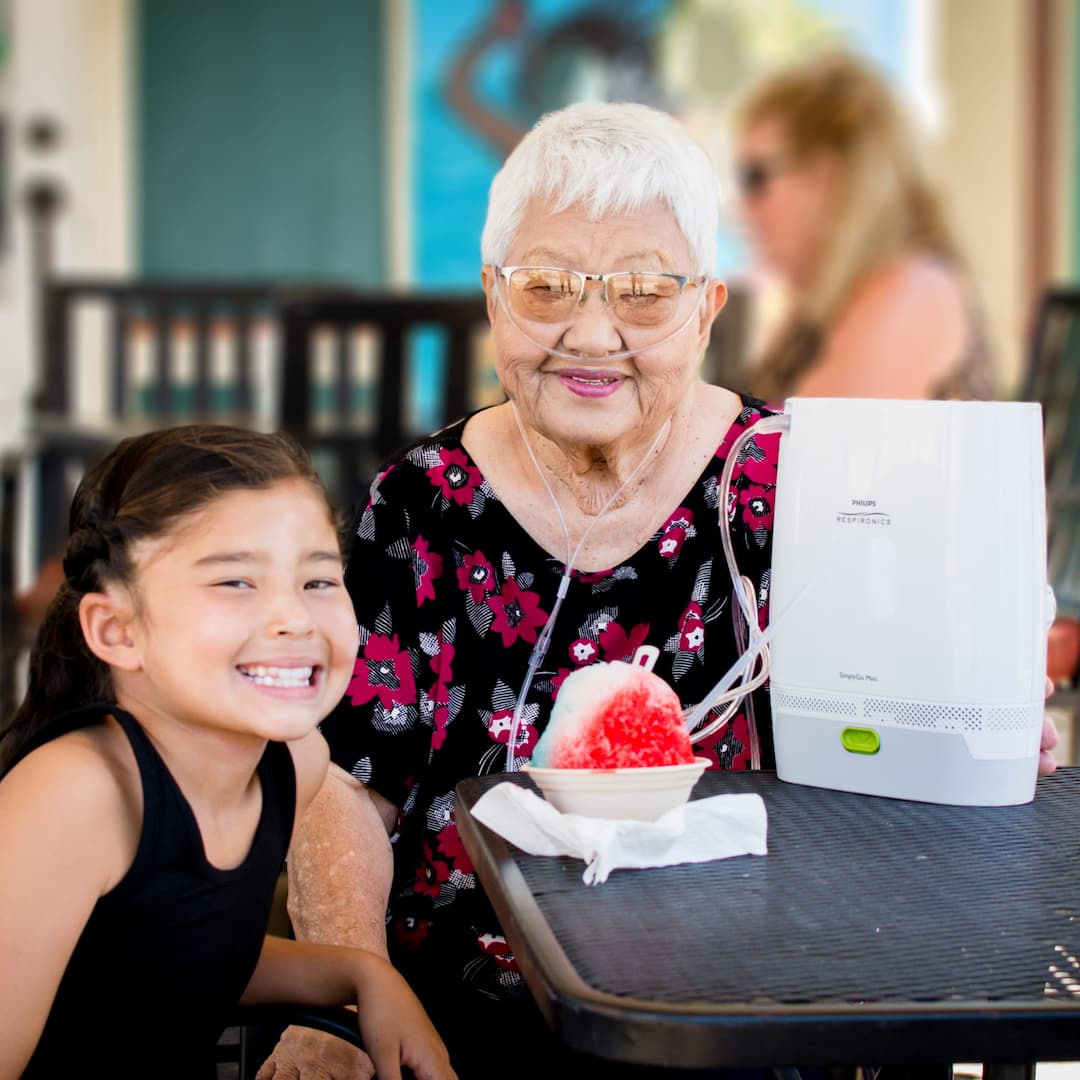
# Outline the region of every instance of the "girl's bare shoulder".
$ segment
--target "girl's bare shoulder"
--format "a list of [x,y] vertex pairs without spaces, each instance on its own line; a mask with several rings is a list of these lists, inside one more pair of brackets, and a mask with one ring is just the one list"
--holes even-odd
[[10,828],[17,829],[25,841],[36,837],[40,843],[71,850],[80,859],[91,856],[102,872],[106,891],[120,880],[133,860],[138,843],[142,814],[142,788],[133,754],[120,727],[110,717],[101,723],[57,737],[29,754],[8,773],[0,784],[0,834]]

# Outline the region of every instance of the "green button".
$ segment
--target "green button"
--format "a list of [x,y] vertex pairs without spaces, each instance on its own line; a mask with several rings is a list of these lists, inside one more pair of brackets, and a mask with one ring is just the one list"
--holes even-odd
[[850,752],[870,755],[878,753],[880,747],[880,738],[876,730],[871,729],[850,727],[844,729],[841,734],[841,741],[844,748]]

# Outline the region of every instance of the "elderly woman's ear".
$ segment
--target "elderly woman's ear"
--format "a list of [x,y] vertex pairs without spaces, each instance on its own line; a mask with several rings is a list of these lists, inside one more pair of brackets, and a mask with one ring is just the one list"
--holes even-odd
[[481,272],[481,281],[485,294],[489,321],[494,326],[495,311],[497,303],[496,274],[494,269],[488,265],[483,265]]
[[717,279],[711,279],[705,284],[706,298],[702,311],[700,332],[702,336],[702,349],[707,345],[711,331],[712,324],[725,305],[728,297],[728,291],[724,282]]

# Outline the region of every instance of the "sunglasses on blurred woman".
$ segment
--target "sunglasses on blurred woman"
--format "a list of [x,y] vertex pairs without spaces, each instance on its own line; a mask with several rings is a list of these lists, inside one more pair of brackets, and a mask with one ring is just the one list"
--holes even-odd
[[768,157],[747,158],[735,164],[736,185],[741,196],[747,199],[755,198],[765,194],[774,177],[791,168],[791,161],[787,155],[779,154]]

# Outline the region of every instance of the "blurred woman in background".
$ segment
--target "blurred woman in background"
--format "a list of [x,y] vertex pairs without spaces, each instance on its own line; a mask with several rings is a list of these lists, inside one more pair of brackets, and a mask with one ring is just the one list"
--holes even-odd
[[846,54],[827,54],[772,74],[749,92],[737,114],[736,172],[741,204],[752,242],[764,263],[789,288],[790,310],[767,342],[751,380],[756,393],[773,402],[790,395],[913,398],[983,398],[994,396],[992,364],[972,288],[907,116],[881,77],[864,63]]

